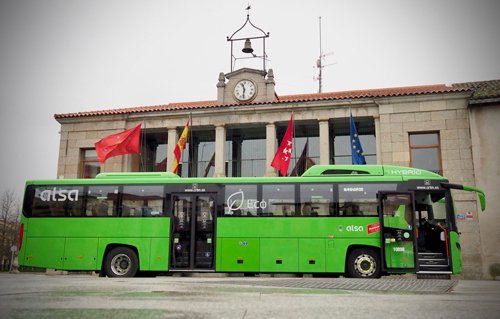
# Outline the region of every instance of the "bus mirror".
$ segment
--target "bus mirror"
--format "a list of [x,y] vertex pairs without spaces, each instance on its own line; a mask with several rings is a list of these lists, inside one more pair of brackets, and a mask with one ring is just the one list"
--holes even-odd
[[454,184],[446,183],[442,182],[444,183],[441,183],[441,186],[445,188],[454,189],[464,190],[472,192],[476,192],[479,198],[481,206],[481,210],[484,211],[485,209],[485,195],[483,191],[477,188],[471,186]]
[[469,186],[464,185],[463,188],[463,189],[468,191],[472,191],[476,192],[479,198],[481,206],[481,210],[484,211],[485,209],[485,195],[483,191],[477,188]]

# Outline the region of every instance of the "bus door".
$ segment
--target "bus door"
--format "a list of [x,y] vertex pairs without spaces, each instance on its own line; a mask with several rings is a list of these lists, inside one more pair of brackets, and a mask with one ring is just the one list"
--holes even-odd
[[402,193],[388,192],[379,192],[379,209],[381,242],[381,249],[382,271],[416,271],[417,267],[417,253],[415,221],[414,198],[413,193],[406,192]]
[[170,270],[214,270],[214,220],[216,203],[215,198],[215,194],[183,194],[172,194],[172,215],[173,217],[171,225],[171,247]]

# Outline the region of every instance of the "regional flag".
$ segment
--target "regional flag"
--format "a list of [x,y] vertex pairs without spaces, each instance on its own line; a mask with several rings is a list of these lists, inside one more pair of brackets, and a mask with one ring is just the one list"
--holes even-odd
[[354,121],[352,115],[352,113],[350,113],[350,142],[352,154],[352,160],[353,164],[357,165],[360,164],[366,164],[366,163],[363,150],[361,146],[361,145]]
[[293,113],[292,115],[289,124],[283,139],[273,160],[271,166],[279,170],[283,176],[286,176],[289,166],[291,158],[293,139]]
[[107,159],[111,157],[128,154],[140,153],[140,133],[141,123],[139,125],[135,127],[124,132],[119,133],[115,134],[105,137],[95,144],[95,146],[99,162],[103,165]]
[[187,138],[188,133],[189,119],[182,133],[174,150],[175,159],[173,169],[173,173],[177,173],[177,171],[180,161],[182,153],[182,151],[186,148]]

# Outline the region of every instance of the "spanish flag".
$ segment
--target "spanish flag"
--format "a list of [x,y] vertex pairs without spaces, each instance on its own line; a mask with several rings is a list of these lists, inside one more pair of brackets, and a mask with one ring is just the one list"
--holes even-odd
[[177,171],[179,164],[181,158],[182,152],[186,147],[188,131],[189,121],[189,119],[182,133],[176,146],[174,151],[175,159],[173,169],[173,173],[177,173]]

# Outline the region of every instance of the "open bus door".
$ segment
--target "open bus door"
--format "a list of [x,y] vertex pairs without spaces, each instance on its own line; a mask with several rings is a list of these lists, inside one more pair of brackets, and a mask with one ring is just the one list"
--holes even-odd
[[413,193],[405,192],[379,192],[379,209],[381,242],[381,251],[382,271],[396,272],[400,271],[409,272],[417,270],[417,251],[416,235],[414,201],[414,197]]

